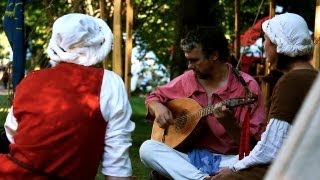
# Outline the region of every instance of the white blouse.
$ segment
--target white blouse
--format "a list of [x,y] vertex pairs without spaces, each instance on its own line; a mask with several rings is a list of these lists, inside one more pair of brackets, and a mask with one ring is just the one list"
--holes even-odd
[[236,171],[247,168],[253,165],[271,163],[275,158],[285,139],[286,139],[291,126],[288,122],[272,118],[274,119],[271,119],[267,126],[266,131],[262,133],[261,138],[261,139],[253,149],[248,156],[244,157],[242,160],[238,161],[230,167],[229,168],[234,170]]
[[[107,123],[107,128],[105,136],[105,144],[102,163],[102,173],[105,175],[111,176],[128,177],[132,175],[132,169],[131,162],[129,156],[129,148],[132,144],[131,134],[135,128],[135,123],[130,120],[132,113],[131,107],[123,81],[118,75],[111,71],[105,69],[104,73],[103,80],[101,88],[100,101],[100,105],[102,114]],[[5,124],[5,128],[7,136],[10,142],[14,144],[14,136],[17,130],[18,124],[14,116],[13,117],[12,107],[11,107],[7,116]]]

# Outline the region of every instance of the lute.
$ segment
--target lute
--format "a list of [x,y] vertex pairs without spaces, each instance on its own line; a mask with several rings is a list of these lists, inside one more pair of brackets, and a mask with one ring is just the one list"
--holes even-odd
[[169,101],[166,105],[171,111],[173,115],[174,120],[174,124],[173,124],[168,127],[164,129],[159,127],[158,123],[154,121],[152,129],[151,139],[164,143],[173,148],[178,149],[184,149],[185,145],[187,144],[189,139],[196,130],[200,123],[201,118],[206,116],[212,113],[217,108],[219,103],[226,106],[226,107],[231,108],[245,105],[254,103],[257,99],[256,95],[249,97],[244,97],[227,99],[220,102],[216,104],[212,105],[202,108],[195,100],[188,98],[174,99],[176,100]]

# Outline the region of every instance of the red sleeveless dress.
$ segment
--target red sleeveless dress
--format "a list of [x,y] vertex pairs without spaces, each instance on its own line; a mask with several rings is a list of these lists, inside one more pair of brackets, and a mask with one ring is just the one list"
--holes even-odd
[[95,68],[66,63],[62,63],[55,67],[31,72],[23,79],[17,87],[13,103],[13,111],[18,123],[17,133],[14,139],[16,144],[10,144],[10,155],[17,160],[41,173],[33,172],[21,166],[14,162],[5,154],[0,154],[0,179],[49,179],[49,177],[40,173],[52,175],[52,177],[61,177],[67,179],[94,179],[102,157],[106,127],[106,121],[103,119],[100,108],[100,93],[104,70]]

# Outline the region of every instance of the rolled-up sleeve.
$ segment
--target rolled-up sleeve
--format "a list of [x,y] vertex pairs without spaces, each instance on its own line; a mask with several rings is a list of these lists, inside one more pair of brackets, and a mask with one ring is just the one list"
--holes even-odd
[[149,113],[148,104],[152,101],[158,101],[162,103],[168,102],[171,98],[172,99],[175,93],[173,91],[175,90],[175,86],[176,86],[179,84],[174,81],[172,81],[167,84],[159,87],[157,87],[157,89],[149,94],[146,98],[145,101],[146,109],[147,107],[146,115],[145,119],[148,121],[153,121],[154,117]]
[[129,156],[129,149],[132,145],[132,141],[131,134],[135,128],[135,124],[130,120],[132,113],[132,111],[124,85],[122,79],[117,75],[111,71],[105,70],[101,91],[101,100],[100,104],[102,113],[104,118],[107,122],[107,127],[105,137],[105,144],[102,163],[102,173],[109,176],[128,177],[132,175],[132,169],[131,162]]
[[[180,98],[185,97],[190,97],[195,90],[198,86],[193,73],[189,71],[177,77],[171,81],[164,85],[158,87],[146,97],[145,102],[146,107],[148,108],[148,104],[152,101],[158,101],[162,103],[165,103],[171,100]],[[146,120],[153,121],[154,117],[150,115],[148,110],[147,108]]]

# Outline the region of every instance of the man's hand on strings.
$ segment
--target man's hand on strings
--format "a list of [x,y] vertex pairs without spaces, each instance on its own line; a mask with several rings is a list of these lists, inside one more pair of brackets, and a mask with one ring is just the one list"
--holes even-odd
[[158,123],[159,127],[164,128],[168,127],[168,126],[173,124],[173,118],[172,113],[166,106],[161,103],[157,101],[152,101],[149,105],[150,110],[154,112],[153,113],[155,117],[155,121]]
[[224,104],[220,103],[218,103],[218,105],[217,103],[213,112],[214,116],[220,121],[221,120],[222,122],[222,120],[226,121],[230,120],[234,120],[234,113],[231,109],[227,108]]
[[213,112],[214,115],[221,124],[225,129],[230,136],[234,141],[235,143],[239,144],[240,140],[240,136],[241,130],[239,125],[238,125],[234,116],[234,113],[232,109],[227,108],[224,104],[220,103],[219,103],[215,106],[215,110]]

